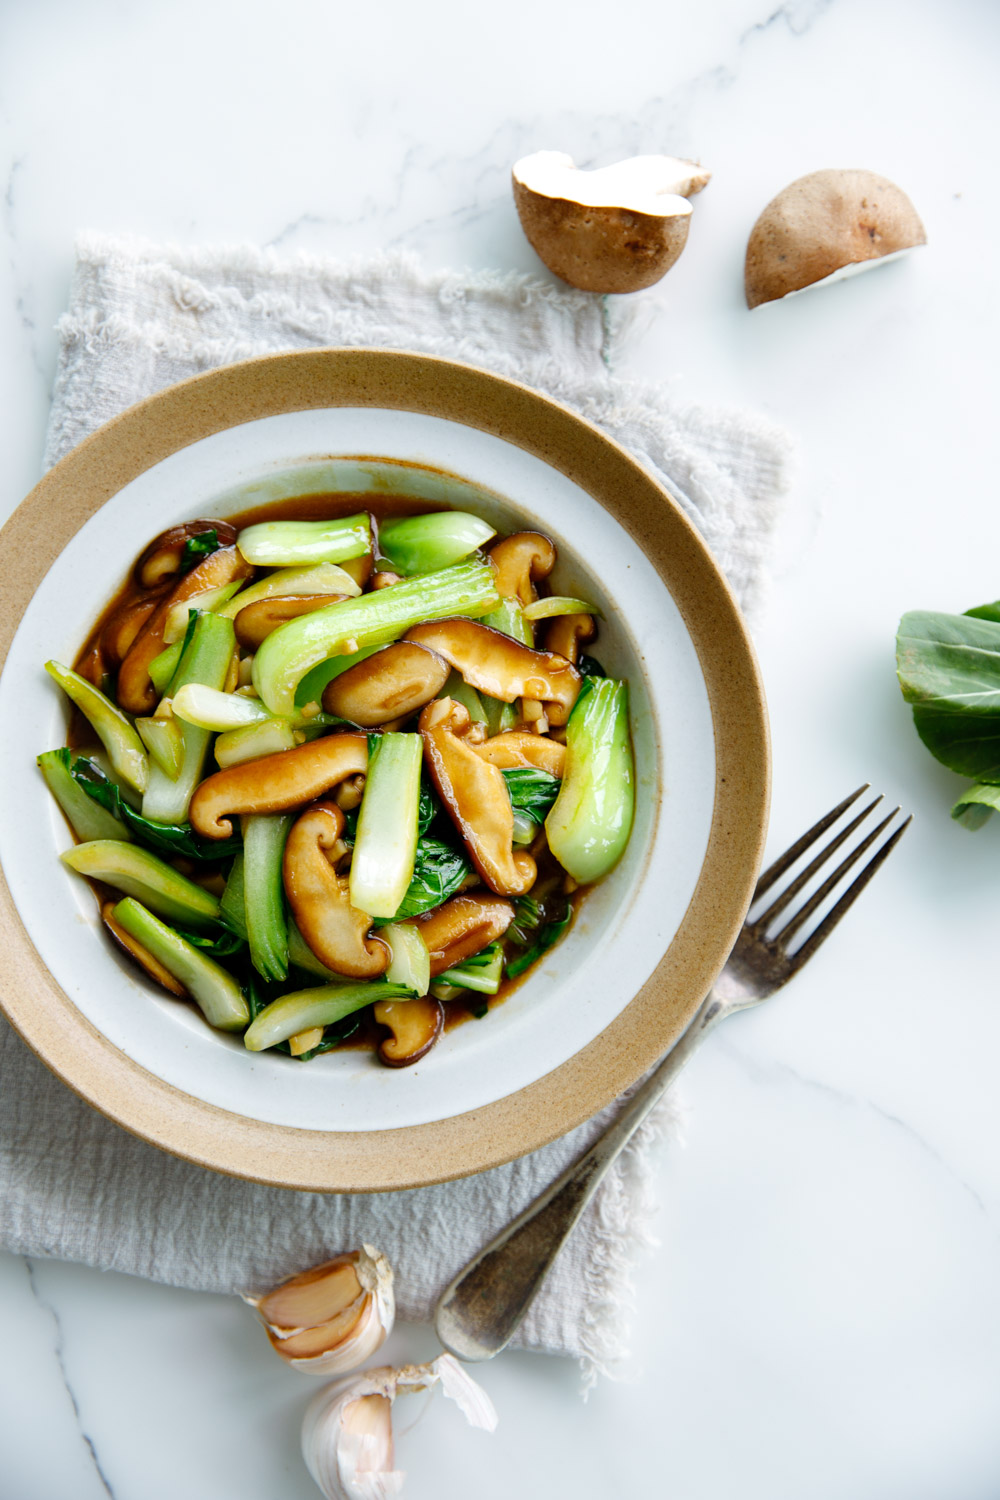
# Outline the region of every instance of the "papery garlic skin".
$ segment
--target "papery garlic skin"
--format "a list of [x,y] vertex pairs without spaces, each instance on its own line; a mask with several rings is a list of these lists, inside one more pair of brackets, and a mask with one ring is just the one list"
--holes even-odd
[[[393,1327],[395,1312],[392,1268],[387,1258],[369,1244],[358,1251],[348,1253],[293,1277],[263,1296],[243,1298],[258,1311],[274,1349],[292,1367],[310,1374],[330,1375],[345,1374],[360,1367],[376,1353]],[[338,1289],[330,1304],[331,1316],[310,1321],[277,1315],[282,1305],[307,1300],[320,1305],[325,1284]],[[351,1286],[348,1292],[341,1290],[346,1282]],[[358,1295],[349,1296],[355,1285]]]
[[400,1493],[406,1475],[395,1468],[391,1424],[391,1406],[397,1395],[420,1391],[440,1384],[445,1395],[455,1401],[471,1424],[492,1432],[498,1419],[487,1394],[451,1355],[444,1354],[428,1364],[374,1369],[338,1383],[320,1392],[307,1409],[302,1428],[302,1451],[308,1469],[328,1500],[389,1500]]

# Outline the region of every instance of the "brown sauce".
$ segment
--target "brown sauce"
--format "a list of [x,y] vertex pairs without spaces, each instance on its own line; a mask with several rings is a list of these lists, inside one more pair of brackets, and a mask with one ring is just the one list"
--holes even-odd
[[[286,519],[293,510],[295,519],[324,521],[367,511],[377,525],[382,521],[406,515],[445,511],[453,507],[421,497],[367,492],[360,493],[324,492],[287,498],[247,509],[225,518],[237,531],[261,522]],[[153,590],[144,589],[136,580],[131,567],[124,582],[109,600],[86,639],[74,663],[75,670],[113,694],[113,684],[99,668],[101,635],[109,620],[122,609],[150,596],[165,597],[173,584]],[[496,996],[482,995],[468,1002],[457,999],[444,1002],[445,1032],[483,1017],[476,1014],[485,1004],[488,1013],[505,1001],[534,972],[535,965],[513,978],[504,977]],[[87,718],[73,705],[71,711],[66,743],[74,753],[89,755],[102,748]],[[356,1031],[340,1043],[339,1050],[375,1050],[388,1032],[367,1012]],[[103,901],[120,898],[120,893],[96,881],[88,881],[97,897],[99,909]],[[589,888],[581,888],[568,898],[573,914],[570,927]],[[175,862],[184,864],[184,873],[196,878],[187,861]]]

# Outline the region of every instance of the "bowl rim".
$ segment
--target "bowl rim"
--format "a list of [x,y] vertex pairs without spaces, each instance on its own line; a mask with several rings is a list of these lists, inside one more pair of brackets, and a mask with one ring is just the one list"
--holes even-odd
[[633,1084],[679,1039],[727,958],[749,905],[766,835],[770,788],[769,735],[765,699],[755,652],[732,593],[698,532],[666,489],[620,445],[575,412],[525,385],[469,365],[403,350],[331,349],[274,354],[196,375],[144,400],[102,426],[46,473],[0,531],[0,573],[9,581],[0,611],[0,670],[27,605],[56,557],[90,516],[129,482],[176,451],[224,429],[291,411],[358,406],[418,412],[490,433],[531,453],[581,487],[637,541],[669,590],[694,645],[709,697],[716,752],[715,794],[708,844],[694,893],[678,929],[650,978],[603,1032],[566,1062],[526,1087],[486,1106],[433,1123],[367,1132],[318,1131],[261,1122],[213,1106],[153,1076],[113,1045],[80,1013],[51,976],[27,934],[0,869],[0,930],[6,939],[0,1010],[35,1054],[80,1097],[131,1133],[190,1162],[245,1179],[293,1189],[332,1192],[394,1191],[470,1175],[527,1154],[584,1122]]

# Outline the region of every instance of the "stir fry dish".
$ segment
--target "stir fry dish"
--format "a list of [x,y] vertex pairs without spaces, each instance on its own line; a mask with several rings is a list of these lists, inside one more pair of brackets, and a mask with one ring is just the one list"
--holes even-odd
[[566,932],[583,889],[610,872],[627,845],[633,819],[634,777],[626,683],[609,679],[590,654],[599,612],[585,601],[547,592],[557,550],[547,537],[530,531],[502,537],[475,515],[454,511],[291,519],[288,501],[279,516],[243,526],[201,519],[165,532],[148,545],[71,668],[50,660],[45,668],[74,705],[68,745],[39,755],[38,766],[78,840],[61,860],[93,885],[107,935],[164,991],[195,1003],[211,1026],[242,1035],[250,1052],[274,1048],[305,1061],[348,1042],[369,1041],[383,1064],[399,1068],[427,1055],[450,1020],[479,1017]]

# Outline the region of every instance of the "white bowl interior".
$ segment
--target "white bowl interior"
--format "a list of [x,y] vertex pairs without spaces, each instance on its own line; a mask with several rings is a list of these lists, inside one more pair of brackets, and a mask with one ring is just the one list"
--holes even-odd
[[[503,439],[440,418],[389,410],[336,408],[277,415],[223,431],[178,451],[128,484],[85,525],[51,568],[21,621],[0,684],[0,856],[16,906],[35,947],[66,994],[112,1043],[155,1076],[206,1102],[260,1121],[318,1130],[369,1131],[433,1122],[486,1105],[536,1081],[586,1046],[618,1015],[652,972],[676,931],[692,895],[707,848],[714,796],[714,740],[706,687],[694,647],[669,592],[639,547],[601,506],[554,468]],[[197,515],[230,515],[268,500],[327,490],[415,493],[471,509],[507,532],[526,527],[550,534],[559,549],[558,589],[593,600],[605,614],[595,652],[609,674],[629,680],[638,795],[635,829],[622,862],[589,896],[568,935],[488,1019],[456,1027],[421,1063],[403,1070],[384,1069],[364,1050],[333,1052],[304,1065],[279,1054],[248,1054],[240,1042],[210,1029],[193,1009],[158,993],[104,940],[91,891],[56,860],[72,839],[34,764],[35,754],[65,742],[66,705],[41,667],[50,656],[70,663],[93,622],[146,542],[163,528]]]

